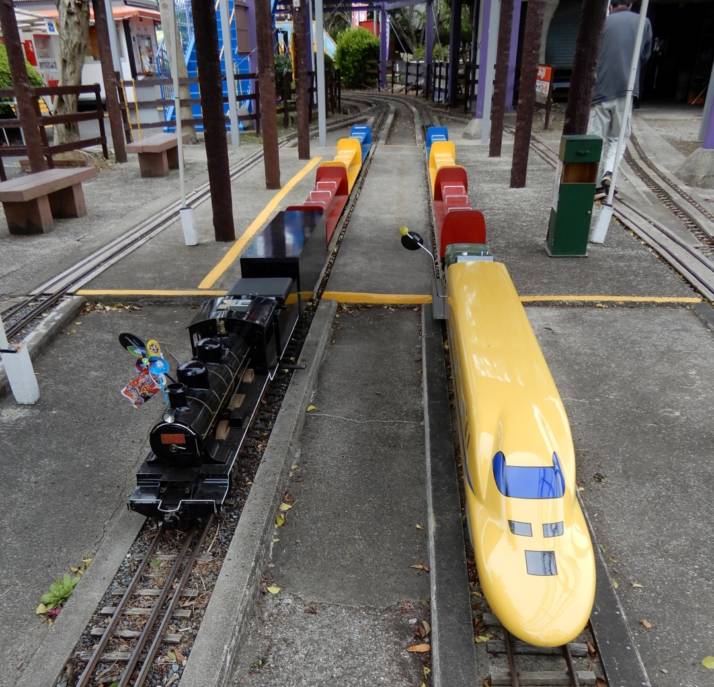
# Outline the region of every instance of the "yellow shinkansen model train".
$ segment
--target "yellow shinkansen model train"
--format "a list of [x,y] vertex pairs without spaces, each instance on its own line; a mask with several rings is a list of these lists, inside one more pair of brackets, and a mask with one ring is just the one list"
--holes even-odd
[[[527,643],[545,647],[561,646],[577,637],[587,624],[595,597],[595,559],[588,528],[577,497],[575,454],[568,420],[560,396],[505,265],[493,261],[486,245],[486,228],[482,213],[471,207],[465,168],[456,165],[456,151],[445,127],[429,127],[425,136],[439,264],[443,267],[435,289],[434,314],[447,320],[464,476],[465,506],[480,584],[490,608],[509,632]],[[424,248],[422,238],[402,227],[402,244],[411,249]],[[454,195],[467,198],[460,203],[447,203]]]
[[463,459],[467,517],[480,582],[487,602],[508,631],[524,641],[539,646],[559,646],[575,638],[587,624],[593,604],[595,589],[595,560],[589,533],[576,495],[575,458],[569,425],[560,396],[505,266],[496,262],[456,262],[447,268],[448,329],[457,400],[459,432]]

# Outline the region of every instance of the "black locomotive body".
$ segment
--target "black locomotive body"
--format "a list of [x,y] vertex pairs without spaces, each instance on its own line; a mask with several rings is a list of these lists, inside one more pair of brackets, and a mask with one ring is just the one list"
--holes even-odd
[[296,281],[287,277],[257,279],[240,279],[226,296],[210,299],[205,302],[189,326],[193,359],[178,368],[176,382],[167,386],[169,407],[150,433],[151,452],[137,473],[137,485],[129,499],[129,508],[148,516],[191,520],[217,511],[223,503],[229,490],[231,470],[267,382],[273,376],[298,319],[300,304]]

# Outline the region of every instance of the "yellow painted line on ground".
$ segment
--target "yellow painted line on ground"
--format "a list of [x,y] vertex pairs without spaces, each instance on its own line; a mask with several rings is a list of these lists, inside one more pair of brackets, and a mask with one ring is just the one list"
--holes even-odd
[[334,291],[326,291],[322,294],[324,299],[333,300],[343,303],[364,304],[400,305],[407,304],[424,304],[432,302],[432,297],[427,294],[401,294],[379,293],[350,292]]
[[273,212],[292,189],[308,174],[318,165],[322,158],[318,156],[313,158],[278,191],[264,208],[254,219],[242,234],[228,251],[203,279],[198,286],[199,289],[210,289],[241,254],[249,242],[268,220]]
[[571,302],[576,303],[642,303],[662,304],[666,303],[683,304],[689,304],[702,302],[702,298],[696,297],[656,296],[607,295],[528,295],[519,297],[522,303],[555,302],[567,303]]
[[148,289],[79,289],[75,294],[82,296],[146,296],[169,297],[197,297],[222,296],[226,294],[226,290],[216,290],[182,289],[174,290]]

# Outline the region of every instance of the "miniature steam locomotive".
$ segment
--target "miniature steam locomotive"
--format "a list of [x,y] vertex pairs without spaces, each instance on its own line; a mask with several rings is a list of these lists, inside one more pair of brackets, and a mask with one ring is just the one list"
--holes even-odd
[[151,453],[138,470],[136,487],[129,499],[129,508],[145,515],[155,517],[193,519],[215,512],[223,503],[228,493],[232,468],[267,382],[273,375],[297,322],[300,308],[295,281],[288,277],[263,279],[241,278],[226,296],[210,299],[205,302],[189,326],[193,359],[177,367],[176,381],[167,386],[168,406],[161,421],[152,428],[149,438]]

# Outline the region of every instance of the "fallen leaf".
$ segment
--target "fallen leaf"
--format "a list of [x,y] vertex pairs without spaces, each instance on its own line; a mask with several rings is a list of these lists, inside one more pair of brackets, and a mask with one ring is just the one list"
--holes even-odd
[[593,643],[589,641],[587,643],[587,651],[589,655],[591,658],[595,658],[597,655],[597,650]]
[[492,638],[491,635],[487,634],[479,634],[474,637],[474,641],[478,644],[487,642],[488,641]]
[[40,603],[36,608],[35,613],[39,615],[43,615],[47,613],[48,609],[46,605],[42,603]]
[[286,520],[285,516],[281,513],[280,513],[276,516],[275,521],[275,527],[277,528],[281,527],[285,524]]
[[423,637],[427,637],[430,634],[431,630],[430,624],[425,620],[422,620],[420,624],[421,625],[422,635]]
[[431,670],[428,666],[423,666],[422,671],[423,669],[423,675],[426,677],[430,676]]
[[646,630],[650,630],[654,627],[652,623],[645,619],[641,619],[639,622]]
[[280,541],[281,540],[277,537],[273,537],[272,540],[273,543],[276,543]]
[[297,470],[299,467],[300,466],[296,463],[293,463],[291,466],[291,470]]
[[276,585],[272,585],[267,587],[267,591],[272,594],[274,595],[278,594],[281,590],[281,587],[280,587]]
[[407,647],[407,651],[413,653],[425,653],[430,652],[431,648],[430,644],[426,643],[417,643],[419,644],[414,644]]
[[612,586],[613,584],[614,589],[618,589],[619,587],[619,583],[618,581],[613,579],[612,582]]
[[313,404],[309,404],[307,408],[307,412],[312,412],[316,410],[317,408],[318,407]]
[[473,591],[472,590],[471,595],[479,598],[483,598],[483,594],[477,591]]
[[706,656],[701,662],[703,667],[709,670],[714,670],[714,656]]
[[430,568],[424,564],[420,563],[409,566],[411,567],[411,568],[428,573],[430,572]]
[[643,586],[642,584],[637,582],[633,582],[631,586],[636,589],[640,589],[644,588],[644,584]]
[[294,505],[284,502],[282,502],[279,507],[280,512],[286,512],[290,510],[293,506]]
[[178,663],[182,664],[180,665],[185,665],[186,661],[185,657],[178,649],[174,649],[174,653],[176,657]]
[[416,529],[421,530],[425,529],[424,528],[422,524],[418,523],[416,525]]

